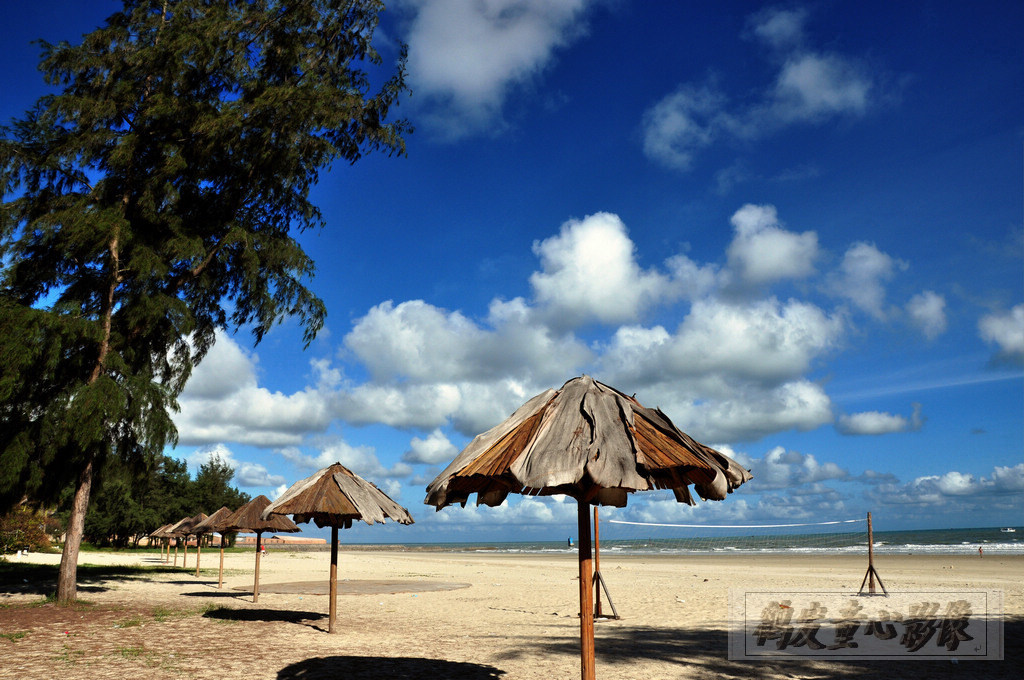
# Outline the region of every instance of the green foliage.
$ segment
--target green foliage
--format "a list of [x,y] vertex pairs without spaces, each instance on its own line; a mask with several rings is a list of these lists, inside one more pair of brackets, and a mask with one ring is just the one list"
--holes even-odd
[[354,162],[367,152],[404,153],[405,120],[386,122],[405,87],[405,52],[389,76],[371,42],[383,4],[374,0],[125,0],[123,8],[76,45],[43,43],[42,72],[55,92],[0,132],[0,357],[0,509],[11,507],[26,497],[52,503],[71,485],[88,490],[78,476],[90,466],[108,477],[106,507],[133,499],[136,472],[111,472],[114,459],[144,470],[177,436],[170,414],[193,367],[209,351],[217,327],[251,329],[257,342],[284,316],[298,316],[308,344],[322,325],[325,305],[306,286],[315,268],[292,234],[324,223],[308,194],[323,168],[338,160]]
[[235,509],[249,500],[249,496],[231,485],[233,469],[218,457],[201,466],[195,480],[190,478],[185,462],[161,454],[144,466],[130,466],[113,458],[108,461],[100,476],[97,492],[92,495],[85,525],[85,538],[96,546],[121,548],[138,545],[139,540],[160,526],[202,512],[211,513],[223,506]]
[[208,462],[201,465],[193,486],[194,507],[200,508],[210,514],[223,506],[235,510],[251,499],[249,495],[230,485],[234,472],[233,468],[216,455]]
[[0,517],[0,554],[13,553],[26,548],[34,552],[42,552],[50,549],[50,539],[47,532],[56,528],[45,514],[30,509],[24,506],[18,506]]

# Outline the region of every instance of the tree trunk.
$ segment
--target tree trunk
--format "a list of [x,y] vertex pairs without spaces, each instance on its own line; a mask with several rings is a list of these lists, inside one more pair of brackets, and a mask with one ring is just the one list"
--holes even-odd
[[[71,604],[76,598],[77,561],[84,530],[84,524],[92,486],[95,451],[89,451],[87,463],[80,474],[74,497],[59,572],[57,588],[57,600],[59,604]],[[110,345],[114,299],[120,276],[119,253],[119,233],[116,229],[109,243],[111,278],[106,297],[103,302],[102,317],[102,335],[97,360],[87,384],[92,384],[103,374]]]
[[57,588],[57,604],[67,605],[75,601],[77,593],[76,587],[78,555],[84,532],[84,523],[90,495],[93,477],[93,460],[91,456],[79,477],[79,481],[74,497],[59,569]]

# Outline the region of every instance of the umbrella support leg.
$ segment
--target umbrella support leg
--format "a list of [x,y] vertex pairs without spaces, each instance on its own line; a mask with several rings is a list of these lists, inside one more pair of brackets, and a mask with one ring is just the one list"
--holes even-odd
[[197,540],[196,559],[196,568],[195,577],[199,578],[200,572],[200,568],[201,546],[201,537]]
[[329,595],[329,617],[328,632],[332,634],[335,633],[335,625],[337,602],[336,603],[337,589],[338,527],[332,525],[331,540],[331,557],[330,572]]
[[220,561],[219,572],[218,587],[219,589],[223,587],[223,577],[224,555],[224,540],[223,535],[220,540]]
[[595,680],[594,617],[593,576],[589,503],[583,500],[578,500],[578,534],[580,605],[581,658],[581,680]]
[[[601,614],[599,610],[596,615],[598,618],[611,618],[617,620],[621,618],[618,614],[611,597],[609,590],[603,577],[600,571],[595,571],[594,577],[596,581],[595,587],[599,598],[601,588],[603,588],[609,605],[612,611],[612,615]],[[598,604],[600,601],[598,598]]]

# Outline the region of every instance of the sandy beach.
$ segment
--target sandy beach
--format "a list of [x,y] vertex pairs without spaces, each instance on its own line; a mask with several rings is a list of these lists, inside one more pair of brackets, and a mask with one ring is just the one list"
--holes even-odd
[[[339,558],[338,634],[327,635],[329,553],[272,551],[262,560],[260,602],[252,603],[253,553],[226,555],[224,589],[217,589],[217,551],[203,551],[201,574],[196,578],[194,550],[186,568],[165,566],[155,553],[82,553],[79,565],[99,565],[83,569],[78,595],[86,603],[69,609],[39,602],[53,584],[27,582],[0,587],[0,677],[25,679],[139,677],[256,679],[313,678],[552,679],[579,677],[577,561],[573,553],[547,555],[342,549]],[[800,658],[730,662],[727,643],[730,590],[857,591],[867,568],[865,556],[727,555],[652,557],[602,555],[601,569],[621,618],[596,624],[597,673],[600,678],[893,678],[1019,678],[1024,656],[1019,638],[1024,631],[1024,556],[876,556],[876,566],[889,591],[977,589],[1002,590],[1005,627],[1005,661],[939,661],[857,662]],[[57,564],[60,555],[34,554],[21,558],[28,564]],[[125,565],[158,567],[142,576],[116,570]]]

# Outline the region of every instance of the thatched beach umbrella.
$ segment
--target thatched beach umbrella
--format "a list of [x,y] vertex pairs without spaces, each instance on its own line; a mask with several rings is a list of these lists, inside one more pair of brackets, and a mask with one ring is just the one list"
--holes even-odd
[[[203,532],[198,529],[209,517],[204,513],[201,512],[190,519],[188,525],[184,530],[186,531],[185,542],[185,553],[187,558],[187,540],[189,535],[194,535],[197,541],[196,552],[196,571],[195,576],[199,577],[202,537]],[[183,568],[185,565],[183,560]]]
[[254,531],[256,535],[256,554],[253,602],[257,602],[259,593],[259,575],[261,552],[261,537],[263,532],[268,531],[277,533],[302,531],[297,525],[286,517],[277,516],[266,519],[262,519],[263,510],[272,503],[266,496],[260,495],[243,505],[224,521],[224,531]]
[[[187,568],[187,559],[188,537],[194,534],[194,527],[208,517],[205,513],[200,513],[194,516],[185,518],[175,526],[174,533],[182,538],[184,543],[183,560],[183,568]],[[198,539],[197,541],[197,552],[198,550]]]
[[164,531],[170,528],[173,524],[164,524],[149,534],[148,538],[158,540],[161,552],[160,555],[161,559],[166,560],[164,556],[164,544],[166,537]]
[[[155,537],[159,538],[162,542],[162,551],[164,562],[166,563],[170,561],[170,555],[171,531],[176,523],[172,522],[165,525],[154,532]],[[167,548],[164,553],[163,548]]]
[[[198,535],[202,535],[216,532],[221,534],[220,547],[220,562],[219,571],[218,588],[222,588],[223,580],[223,571],[226,525],[226,521],[234,512],[225,506],[215,512],[194,528],[193,531]],[[199,577],[199,561],[197,556],[196,576]]]
[[[182,529],[186,528],[192,517],[185,517],[173,524],[164,532],[168,539],[174,539],[174,559],[173,566],[177,566],[178,550],[178,545],[179,541],[185,534],[182,533]],[[170,553],[170,546],[168,546],[168,556]]]
[[412,524],[413,520],[409,512],[390,498],[372,483],[356,475],[338,462],[294,484],[262,513],[264,517],[291,515],[297,523],[307,523],[312,519],[318,527],[331,526],[331,558],[329,592],[329,633],[335,633],[337,581],[337,562],[338,528],[351,528],[353,521],[361,520],[372,526],[376,522],[384,524],[387,518],[402,524]]
[[677,428],[660,410],[644,408],[638,401],[585,375],[568,381],[558,390],[550,389],[529,400],[505,421],[476,437],[428,487],[425,502],[439,509],[456,502],[464,506],[470,494],[477,493],[477,505],[499,506],[509,494],[573,496],[578,502],[581,645],[581,670],[584,680],[594,679],[593,612],[590,505],[626,506],[628,492],[653,489],[672,489],[678,502],[695,504],[687,486],[692,483],[697,494],[705,500],[721,500],[752,476],[731,458],[697,442]]

